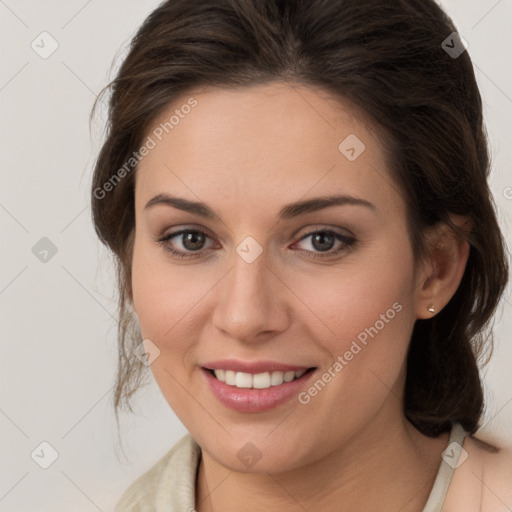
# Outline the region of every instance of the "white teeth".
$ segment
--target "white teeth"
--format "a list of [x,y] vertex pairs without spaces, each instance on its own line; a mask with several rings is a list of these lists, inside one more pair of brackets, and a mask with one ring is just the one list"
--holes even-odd
[[266,373],[257,374],[253,375],[252,380],[252,387],[255,388],[260,389],[264,389],[270,387],[271,383],[270,373],[268,372],[264,372]]
[[235,382],[235,386],[241,388],[251,388],[253,384],[253,380],[252,375],[247,373],[241,372],[236,372]]
[[295,377],[295,372],[293,371],[287,371],[289,372],[285,372],[284,377],[284,382],[288,382],[292,381]]
[[246,388],[265,389],[273,386],[277,386],[301,377],[306,371],[305,369],[297,371],[291,371],[283,372],[281,371],[267,372],[256,374],[251,374],[243,372],[237,372],[230,370],[219,370],[215,369],[214,373],[217,379],[229,385],[241,388]]
[[[226,370],[225,373],[225,383],[231,385],[235,385],[235,380],[236,372],[230,370]],[[219,376],[219,380],[221,380]]]
[[275,371],[270,374],[270,385],[273,386],[279,385],[283,383],[284,381],[284,373],[280,371]]

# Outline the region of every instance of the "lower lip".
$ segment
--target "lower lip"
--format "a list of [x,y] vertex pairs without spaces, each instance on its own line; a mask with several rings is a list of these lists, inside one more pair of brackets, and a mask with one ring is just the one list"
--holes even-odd
[[201,368],[207,380],[210,389],[219,401],[225,406],[239,412],[261,412],[269,410],[282,404],[299,393],[314,372],[310,370],[298,379],[276,386],[272,386],[266,389],[240,388],[226,384],[215,377],[207,369]]

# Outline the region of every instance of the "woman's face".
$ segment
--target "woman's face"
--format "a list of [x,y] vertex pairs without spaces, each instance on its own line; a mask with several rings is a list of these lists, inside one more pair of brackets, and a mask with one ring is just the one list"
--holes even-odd
[[155,121],[145,141],[149,153],[141,160],[136,177],[136,229],[132,272],[133,302],[149,352],[153,352],[151,368],[164,397],[202,448],[224,466],[240,471],[282,471],[311,463],[347,445],[357,435],[372,427],[381,429],[403,420],[402,403],[406,352],[418,309],[419,277],[415,277],[413,256],[407,229],[405,204],[387,169],[381,144],[360,113],[316,89],[276,82],[231,90],[209,89],[182,97]]

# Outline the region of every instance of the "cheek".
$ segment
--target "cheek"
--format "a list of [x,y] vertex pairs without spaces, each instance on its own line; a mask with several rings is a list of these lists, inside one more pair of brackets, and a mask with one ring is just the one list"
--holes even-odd
[[134,308],[138,315],[142,336],[151,340],[161,348],[163,339],[172,337],[179,324],[178,320],[192,307],[193,298],[183,273],[177,272],[171,272],[171,265],[165,263],[165,258],[158,254],[161,250],[150,247],[148,243],[140,242],[136,236],[132,265],[132,283]]
[[188,380],[193,366],[186,361],[193,361],[194,341],[197,337],[191,322],[191,313],[205,291],[201,290],[202,286],[196,287],[191,283],[189,274],[172,267],[163,255],[159,253],[160,249],[135,241],[132,269],[133,304],[137,314],[143,339],[148,339],[157,346],[160,353],[151,364],[150,369],[160,390],[172,409],[183,417],[187,415],[187,409],[190,405],[190,398],[184,385]]
[[154,362],[157,367],[167,361],[167,366],[176,366],[178,361],[182,363],[184,358],[191,360],[200,335],[200,331],[207,320],[207,313],[204,304],[208,294],[220,279],[221,274],[210,268],[199,269],[197,265],[180,265],[170,261],[164,249],[153,246],[141,237],[140,244],[136,239],[134,247],[132,270],[133,304],[138,316],[142,336],[149,339],[157,345],[164,357]]
[[393,332],[394,340],[401,335],[407,341],[407,334],[414,298],[414,265],[413,256],[406,237],[394,238],[394,244],[383,241],[370,251],[361,250],[350,255],[338,265],[310,275],[292,276],[290,272],[285,279],[294,284],[293,290],[306,306],[302,320],[315,330],[315,339],[321,340],[330,355],[349,349],[351,341],[358,338],[363,341],[378,330],[380,334]]
[[[357,410],[361,416],[369,415],[381,405],[401,375],[414,322],[414,260],[406,238],[397,238],[394,244],[382,243],[375,251],[355,254],[353,258],[320,279],[316,276],[306,279],[295,280],[298,286],[297,295],[302,296],[315,315],[308,312],[309,324],[303,316],[303,321],[309,325],[312,336],[324,351],[320,379],[324,375],[328,383],[325,392],[321,383],[304,397],[304,402],[308,402],[319,416],[325,415],[326,410],[331,411],[324,419],[327,425],[337,428],[338,414],[332,411]],[[321,394],[323,398],[316,400],[316,394]]]

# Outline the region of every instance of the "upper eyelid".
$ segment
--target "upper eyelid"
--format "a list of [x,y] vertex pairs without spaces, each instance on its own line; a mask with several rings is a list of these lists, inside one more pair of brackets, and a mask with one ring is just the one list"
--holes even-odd
[[[313,224],[312,227],[305,228],[303,227],[294,231],[291,236],[294,237],[303,230],[307,229],[303,236],[319,231],[330,231],[350,237],[355,237],[355,234],[347,228],[338,227],[322,224]],[[173,230],[166,234],[162,234],[160,238],[179,234],[185,231],[196,231],[201,232],[215,239],[216,235],[212,236],[210,231],[207,227],[192,225],[183,225],[183,227],[171,228]]]

